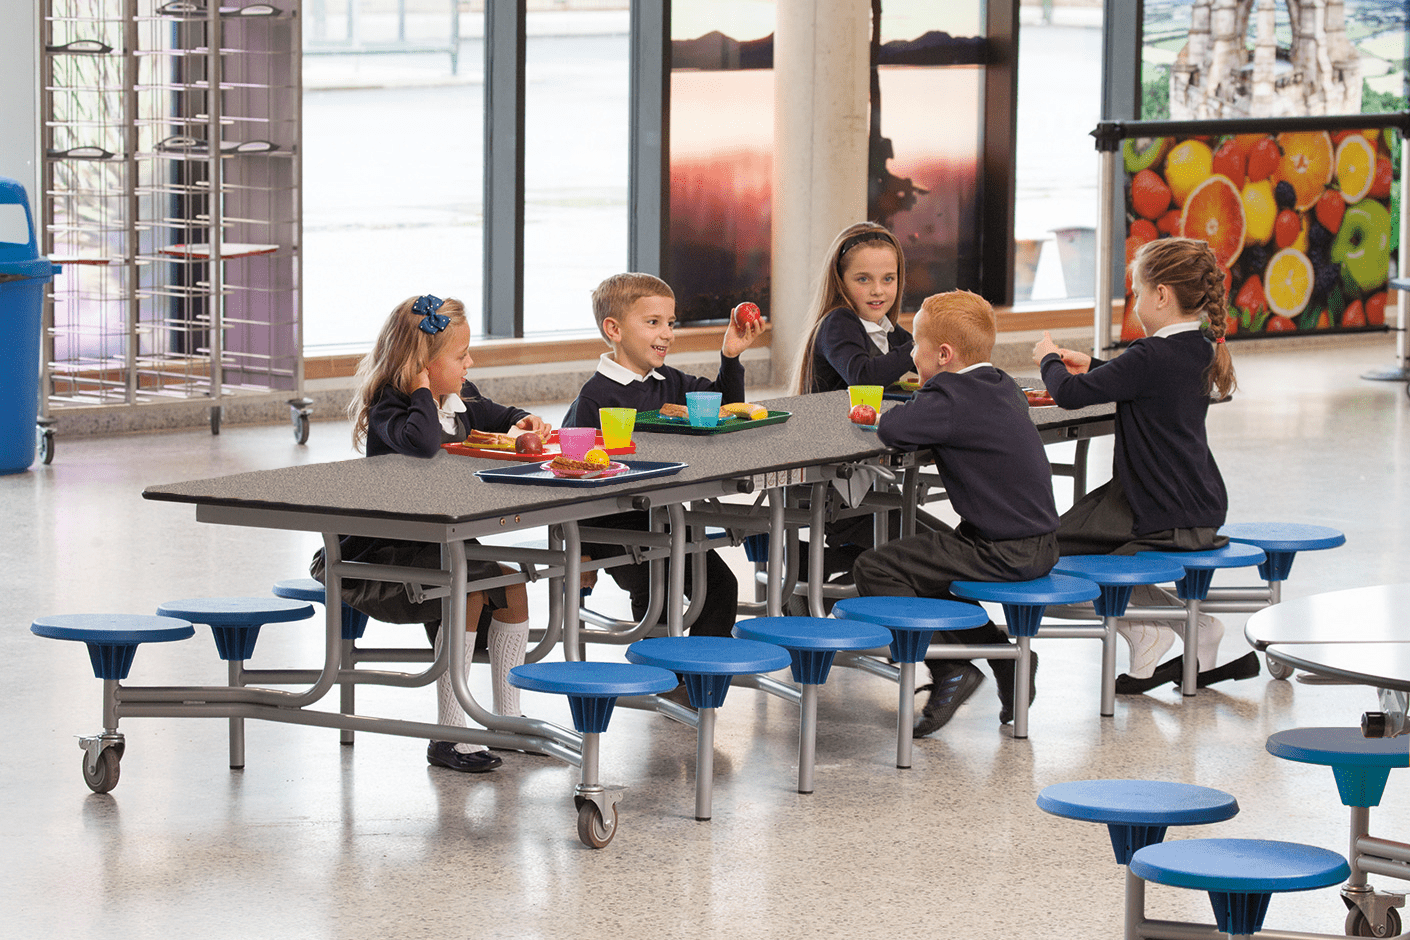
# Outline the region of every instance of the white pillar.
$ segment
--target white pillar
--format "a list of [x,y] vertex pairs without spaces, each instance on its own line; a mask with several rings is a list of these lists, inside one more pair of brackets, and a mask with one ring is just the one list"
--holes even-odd
[[0,136],[0,176],[19,180],[28,194],[32,211],[39,215],[37,148],[38,109],[37,60],[38,35],[37,2],[15,2],[6,4],[4,16],[5,28],[0,31],[0,124],[5,130]]
[[843,227],[866,219],[870,5],[852,0],[778,0],[774,52],[775,93],[771,302],[773,375],[776,386],[790,385],[798,352],[810,326],[807,320],[816,278],[830,242]]

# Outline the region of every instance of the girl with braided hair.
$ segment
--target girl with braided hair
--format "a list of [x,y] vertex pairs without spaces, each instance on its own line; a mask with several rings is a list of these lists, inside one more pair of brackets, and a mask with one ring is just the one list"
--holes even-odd
[[[1062,516],[1057,536],[1061,554],[1132,554],[1145,550],[1190,551],[1222,547],[1228,540],[1217,533],[1227,513],[1227,491],[1207,441],[1205,422],[1210,402],[1227,397],[1236,387],[1233,363],[1224,339],[1227,326],[1225,275],[1209,246],[1201,240],[1168,237],[1143,245],[1130,264],[1136,312],[1148,336],[1133,341],[1119,357],[1106,361],[1056,346],[1046,332],[1032,352],[1049,393],[1060,407],[1074,409],[1107,402],[1116,403],[1113,479],[1080,499]],[[1180,657],[1155,665],[1175,640],[1174,630],[1160,622],[1122,621],[1117,628],[1130,647],[1130,670],[1117,680],[1117,692],[1138,693],[1181,677]],[[1201,614],[1198,649],[1200,684],[1258,674],[1257,658],[1252,653],[1216,671],[1214,666],[1224,626],[1216,619]],[[1173,606],[1180,602],[1154,587],[1131,599],[1145,606]]]

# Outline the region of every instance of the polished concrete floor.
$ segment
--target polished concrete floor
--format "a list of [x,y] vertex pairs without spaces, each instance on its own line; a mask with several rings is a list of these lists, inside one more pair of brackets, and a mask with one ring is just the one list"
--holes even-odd
[[[837,671],[820,696],[816,793],[795,793],[797,710],[778,699],[734,689],[719,716],[713,821],[693,819],[694,732],[651,714],[619,709],[604,740],[602,779],[629,787],[616,840],[598,852],[577,842],[571,798],[577,770],[549,758],[509,754],[496,773],[470,778],[424,764],[424,741],[366,734],[344,748],[333,731],[252,722],[245,770],[228,770],[224,721],[130,718],[120,784],[108,795],[93,795],[82,782],[76,736],[100,731],[100,691],[81,646],[32,637],[27,626],[39,614],[93,611],[148,612],[169,598],[266,592],[273,581],[302,574],[315,541],[308,536],[196,524],[191,508],[142,500],[145,485],[350,456],[346,423],[316,423],[308,446],[296,447],[286,426],[60,440],[54,464],[0,479],[7,591],[0,672],[9,712],[0,732],[0,851],[8,863],[0,935],[19,937],[819,937],[1119,936],[1123,882],[1102,829],[1043,815],[1033,801],[1045,784],[1085,777],[1152,777],[1221,787],[1239,797],[1242,814],[1216,827],[1171,833],[1291,839],[1345,851],[1347,820],[1327,769],[1278,761],[1262,748],[1267,734],[1303,724],[1352,724],[1377,701],[1371,690],[1257,678],[1221,685],[1184,701],[1170,688],[1118,700],[1115,718],[1098,718],[1098,650],[1095,641],[1037,640],[1043,663],[1027,741],[998,725],[992,679],[935,737],[917,743],[913,769],[894,769],[895,686],[858,672]],[[1258,352],[1234,345],[1243,390],[1210,414],[1211,436],[1231,492],[1231,519],[1309,521],[1345,530],[1346,546],[1297,559],[1286,596],[1410,579],[1410,408],[1400,384],[1362,382],[1361,372],[1393,363],[1393,346],[1382,336],[1329,348],[1285,346]],[[207,635],[140,649],[132,684],[222,684],[226,674]],[[1274,897],[1268,925],[1340,934],[1344,911],[1334,889]],[[251,665],[314,665],[321,645],[317,626],[268,626]],[[435,708],[430,690],[362,690],[365,712],[431,720]],[[1410,772],[1395,772],[1371,831],[1394,838],[1410,837]],[[1190,892],[1152,887],[1149,908],[1159,916],[1211,920],[1207,900]],[[569,723],[563,700],[527,694],[529,713]],[[418,629],[373,625],[369,643],[416,643]],[[1241,617],[1230,617],[1221,660],[1245,653]],[[1093,484],[1105,478],[1110,448],[1096,447]],[[487,699],[486,676],[475,675],[471,687]]]

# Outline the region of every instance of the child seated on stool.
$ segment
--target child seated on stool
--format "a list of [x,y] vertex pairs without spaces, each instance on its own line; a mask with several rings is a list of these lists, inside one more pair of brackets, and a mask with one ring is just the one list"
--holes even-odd
[[[990,303],[969,291],[955,291],[926,298],[914,321],[914,364],[923,384],[913,399],[883,413],[877,433],[884,444],[905,451],[930,449],[954,511],[962,518],[957,529],[940,523],[936,530],[892,541],[861,554],[852,571],[862,595],[913,596],[951,599],[950,584],[958,579],[994,582],[1029,580],[1047,575],[1058,560],[1056,533],[1058,518],[1052,490],[1051,470],[1025,397],[1013,379],[989,362],[996,335],[996,319]],[[929,698],[914,726],[913,735],[920,738],[941,728],[982,681],[982,672],[968,660],[926,660],[932,679]],[[1012,720],[1015,659],[988,660],[998,686],[1001,724]],[[966,644],[1007,644],[1009,639],[991,622],[979,628],[935,634],[943,642]]]
[[[564,418],[566,427],[600,427],[600,407],[627,407],[642,412],[658,409],[666,403],[685,405],[687,391],[719,391],[725,404],[745,401],[744,371],[738,357],[765,329],[757,320],[742,328],[731,319],[722,343],[719,373],[714,381],[689,375],[664,363],[674,339],[675,303],[673,290],[662,280],[649,274],[624,273],[606,278],[592,294],[593,312],[600,331],[612,351],[601,355],[596,373],[586,382]],[[706,593],[703,607],[691,630],[694,635],[730,636],[738,603],[738,582],[726,563],[713,550],[706,553]],[[649,565],[645,563],[608,568],[615,582],[630,594],[633,616],[639,620],[646,614],[650,598]],[[637,530],[650,528],[646,512],[632,512],[584,521],[582,525]],[[625,554],[621,546],[584,544],[584,553],[596,559]],[[687,595],[694,595],[690,567],[684,576]]]

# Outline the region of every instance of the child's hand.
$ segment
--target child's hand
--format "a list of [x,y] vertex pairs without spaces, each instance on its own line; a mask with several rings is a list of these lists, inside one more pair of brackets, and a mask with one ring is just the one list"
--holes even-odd
[[538,416],[532,414],[516,423],[515,427],[527,432],[533,432],[545,437],[550,433],[552,429],[551,425]]
[[751,322],[741,328],[732,316],[730,322],[725,331],[722,346],[722,353],[727,357],[736,358],[766,331],[766,324],[761,320]]
[[1033,352],[1033,361],[1037,364],[1041,364],[1042,359],[1051,353],[1055,353],[1059,356],[1068,372],[1073,375],[1086,373],[1090,367],[1091,357],[1086,354],[1057,346],[1052,340],[1049,332],[1045,331],[1042,338],[1035,346]]
[[413,378],[413,386],[410,391],[414,391],[422,388],[430,390],[430,379],[428,369],[423,369]]
[[1045,357],[1050,354],[1059,352],[1059,349],[1052,340],[1049,331],[1044,331],[1042,337],[1035,345],[1032,352],[1032,358],[1035,364],[1040,364]]

